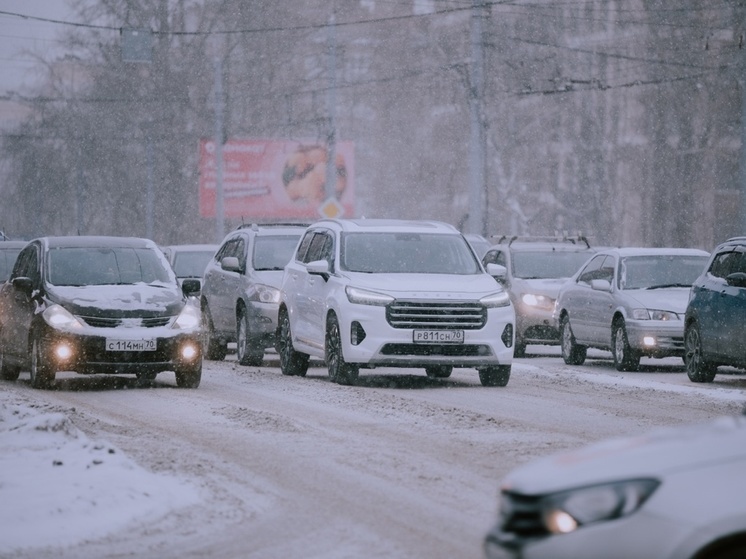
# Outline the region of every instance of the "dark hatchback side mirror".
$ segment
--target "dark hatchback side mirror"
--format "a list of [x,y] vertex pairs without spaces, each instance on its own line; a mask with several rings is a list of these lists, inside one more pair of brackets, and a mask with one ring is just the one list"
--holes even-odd
[[730,274],[725,278],[728,285],[730,286],[742,288],[746,287],[746,273],[742,272],[735,272]]
[[12,284],[14,288],[24,293],[29,296],[31,296],[33,289],[33,282],[30,278],[26,277],[17,277],[12,280]]
[[187,278],[183,280],[182,287],[182,292],[187,296],[193,296],[197,294],[201,291],[201,280],[194,278]]

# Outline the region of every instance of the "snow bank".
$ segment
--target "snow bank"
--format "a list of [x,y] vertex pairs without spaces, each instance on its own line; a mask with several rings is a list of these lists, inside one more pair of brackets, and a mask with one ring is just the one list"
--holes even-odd
[[108,442],[89,440],[64,414],[46,412],[13,402],[9,394],[0,391],[0,554],[24,548],[51,546],[67,546],[123,529],[132,522],[144,523],[161,517],[173,510],[194,503],[199,499],[197,489],[178,479],[146,471]]

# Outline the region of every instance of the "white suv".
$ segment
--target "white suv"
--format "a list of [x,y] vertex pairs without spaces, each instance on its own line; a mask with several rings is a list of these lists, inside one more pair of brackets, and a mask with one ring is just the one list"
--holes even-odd
[[514,311],[508,295],[484,269],[465,238],[452,226],[441,222],[364,219],[358,220],[329,219],[319,221],[307,229],[285,270],[281,286],[277,341],[282,374],[305,376],[310,356],[325,359],[332,381],[348,385],[356,380],[360,368],[391,367],[424,367],[428,377],[447,378],[455,367],[476,368],[483,386],[505,386],[509,380],[513,355]]

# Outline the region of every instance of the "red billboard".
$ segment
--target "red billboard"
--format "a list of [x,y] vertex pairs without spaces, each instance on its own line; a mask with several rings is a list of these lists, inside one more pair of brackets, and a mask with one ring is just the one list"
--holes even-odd
[[[335,146],[336,181],[334,195],[325,195],[327,156],[326,146],[317,142],[267,140],[261,139],[233,139],[223,144],[223,198],[224,218],[285,218],[316,219],[321,216],[334,217],[354,217],[354,144],[348,141],[338,142]],[[216,216],[217,171],[214,139],[204,139],[200,142],[199,183],[200,216],[208,218]]]

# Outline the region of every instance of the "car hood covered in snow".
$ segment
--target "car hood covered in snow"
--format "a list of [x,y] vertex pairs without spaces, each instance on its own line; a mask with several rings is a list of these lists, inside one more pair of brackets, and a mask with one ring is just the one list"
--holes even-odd
[[530,463],[511,472],[502,482],[503,489],[529,495],[545,494],[569,488],[625,479],[656,477],[673,470],[686,470],[746,457],[746,416],[722,417],[705,423],[659,429],[636,437],[613,439],[591,445],[572,452],[553,455]]
[[178,314],[185,304],[185,297],[175,284],[151,284],[139,283],[131,285],[106,285],[71,287],[49,287],[48,294],[50,302],[59,304],[75,315],[117,318],[169,316]]

